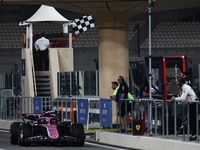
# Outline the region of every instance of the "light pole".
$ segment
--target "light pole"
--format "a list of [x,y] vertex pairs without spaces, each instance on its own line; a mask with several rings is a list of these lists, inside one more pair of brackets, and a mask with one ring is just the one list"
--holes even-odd
[[153,0],[151,3],[151,0],[149,0],[149,8],[148,6],[149,12],[149,97],[150,101],[149,106],[149,113],[148,117],[149,115],[149,121],[148,119],[149,125],[149,133],[148,133],[151,137],[152,133],[152,104],[151,100],[152,98],[151,87],[152,85],[151,80],[152,76],[151,71],[152,66],[151,65],[151,10],[155,5],[155,0]]
[[137,27],[138,35],[138,57],[140,57],[140,24],[138,22],[136,29]]

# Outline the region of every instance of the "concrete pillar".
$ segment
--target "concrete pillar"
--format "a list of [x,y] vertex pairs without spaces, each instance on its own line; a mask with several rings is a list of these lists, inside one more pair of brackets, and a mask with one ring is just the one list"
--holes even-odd
[[[92,14],[93,16],[97,21],[99,29],[99,92],[100,98],[108,98],[110,97],[108,96],[113,94],[113,90],[111,88],[111,83],[112,81],[116,81],[119,75],[124,76],[126,81],[128,80],[129,72],[129,61],[128,40],[128,25],[130,20],[133,15],[134,14],[124,13],[102,13],[100,14]],[[112,111],[113,117],[112,123],[116,123],[116,104],[113,100],[112,106],[113,105]]]
[[127,32],[128,32],[126,28],[121,28],[119,29],[99,29],[99,83],[100,89],[99,93],[101,98],[109,98],[109,95],[112,95],[113,91],[111,88],[111,83],[112,81],[116,81],[119,75],[121,75],[125,77],[126,80],[128,76],[128,63],[129,59],[128,54],[128,36]]
[[128,26],[130,19],[136,14],[128,13],[94,13],[93,16],[97,21],[99,29],[99,92],[100,98],[109,98],[109,95],[112,95],[113,92],[111,88],[111,82],[117,80],[118,76],[120,75],[124,76],[126,80],[128,80],[129,72],[129,66],[128,61],[129,63],[128,41]]

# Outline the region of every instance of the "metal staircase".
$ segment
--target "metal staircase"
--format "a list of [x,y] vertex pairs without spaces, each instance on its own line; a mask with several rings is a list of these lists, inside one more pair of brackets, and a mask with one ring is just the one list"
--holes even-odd
[[35,73],[36,81],[37,97],[51,97],[51,89],[50,84],[49,71],[36,71]]

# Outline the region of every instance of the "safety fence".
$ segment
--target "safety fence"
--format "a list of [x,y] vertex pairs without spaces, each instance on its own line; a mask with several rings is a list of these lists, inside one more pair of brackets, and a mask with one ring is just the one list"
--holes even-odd
[[30,97],[0,97],[0,119],[7,120],[17,119],[21,119],[22,113],[31,113],[33,109],[33,107],[28,107],[31,106],[32,106],[32,98]]
[[[195,104],[195,109],[196,117],[191,119],[195,119],[196,127],[196,131],[197,141],[199,140],[198,133],[199,127],[198,120],[198,101],[188,101],[186,105],[185,102],[180,101],[172,102],[171,100],[167,100],[166,103],[162,100],[156,99],[149,100],[148,98],[139,99],[135,98],[134,101],[127,99],[123,99],[124,103],[125,121],[125,134],[142,135],[146,132],[148,136],[152,136],[156,137],[167,138],[178,139],[182,138],[183,141],[187,140],[188,142],[190,139],[190,127],[191,129],[190,120],[190,109],[193,109]],[[104,130],[112,132],[117,132],[121,133],[122,122],[121,121],[121,108],[120,104],[114,103],[109,99],[100,99],[76,98],[72,98],[64,99],[66,98],[61,98],[53,102],[58,106],[54,108],[60,108],[61,116],[62,120],[69,120],[73,122],[78,122],[84,124],[88,130],[89,119],[90,121],[89,114],[94,112],[99,115],[99,126],[100,130],[104,129]],[[91,102],[95,102],[97,107],[92,110],[90,106]],[[113,113],[112,109],[116,109],[116,115],[112,114]],[[194,106],[191,108],[190,104]],[[115,127],[112,125],[115,124]]]
[[[170,100],[167,100],[166,103],[162,100],[157,99],[153,99],[151,100],[147,98],[139,99],[135,98],[137,99],[134,99],[135,103],[131,102],[131,108],[130,112],[131,116],[131,118],[134,118],[133,112],[135,111],[136,113],[136,119],[138,120],[131,120],[131,134],[136,135],[141,135],[145,134],[143,132],[147,131],[149,137],[150,136],[165,138],[180,139],[182,138],[183,141],[190,141],[191,134],[190,133],[192,127],[195,127],[196,129],[192,129],[194,134],[196,135],[196,141],[199,141],[199,120],[198,111],[199,101],[188,101],[187,103],[184,101],[176,101],[174,102]],[[125,132],[127,135],[127,122],[128,108],[127,106],[130,102],[131,101],[127,99],[123,99],[123,101],[125,101]],[[119,119],[121,119],[120,113],[120,109],[116,109],[119,111]],[[193,119],[195,120],[191,123],[189,119]],[[118,132],[121,132],[121,128],[118,130],[117,128]],[[118,127],[121,127],[121,122],[119,121],[120,126]],[[189,110],[194,109],[194,112]],[[190,115],[191,111],[194,114]],[[133,110],[134,106],[135,104],[135,110]],[[190,118],[191,116],[195,116],[194,117]],[[192,124],[196,124],[195,126]],[[117,123],[118,125],[118,120]],[[187,137],[186,135],[187,132]]]
[[[167,100],[166,103],[162,100],[156,99],[151,100],[147,98],[140,99],[135,97],[134,101],[127,99],[122,99],[124,109],[122,108],[121,103],[116,103],[109,99],[100,99],[97,97],[59,97],[52,101],[51,98],[47,98],[15,97],[0,97],[0,119],[7,120],[12,120],[21,119],[22,114],[29,113],[41,113],[47,110],[56,112],[60,117],[61,121],[68,121],[82,123],[86,129],[93,128],[97,128],[101,130],[105,130],[109,132],[117,132],[121,133],[122,125],[122,121],[121,111],[124,111],[125,117],[125,134],[142,135],[146,132],[148,136],[151,136],[165,138],[170,138],[177,139],[181,137],[183,141],[190,141],[190,129],[192,128],[190,123],[190,119],[195,119],[196,126],[196,130],[197,141],[199,140],[199,136],[198,109],[199,101],[188,101],[186,105],[183,101],[173,102],[171,100]],[[192,109],[196,109],[195,111],[196,115],[194,114],[195,118],[190,118],[190,114]],[[115,114],[112,112],[116,112]]]
[[[62,122],[63,121],[68,121],[82,123],[84,126],[85,124],[86,129],[89,129],[89,124],[90,122],[95,123],[99,123],[99,111],[100,113],[99,106],[99,98],[97,97],[89,97],[91,98],[83,97],[68,97],[66,98],[60,97],[53,101],[52,104],[52,110],[54,111],[58,114],[60,114]],[[95,127],[99,128],[99,126],[97,126]]]
[[40,113],[44,111],[45,110],[51,110],[52,108],[52,103],[51,98],[47,97],[40,98],[36,97],[18,97],[12,96],[14,97],[0,97],[0,119],[5,120],[21,120],[22,116],[22,114],[33,113]]

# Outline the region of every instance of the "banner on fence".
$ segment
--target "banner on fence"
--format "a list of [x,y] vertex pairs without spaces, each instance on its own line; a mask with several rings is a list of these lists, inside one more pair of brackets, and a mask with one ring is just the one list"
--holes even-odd
[[102,99],[100,101],[100,108],[101,122],[101,126],[111,127],[111,102],[110,100]]
[[41,98],[37,98],[35,97],[33,98],[34,104],[34,112],[35,114],[39,114],[42,113],[42,102]]
[[78,100],[77,101],[77,107],[78,113],[76,114],[78,114],[77,118],[77,122],[80,123],[84,124],[82,125],[87,125],[88,113],[88,100],[84,99],[80,99]]

